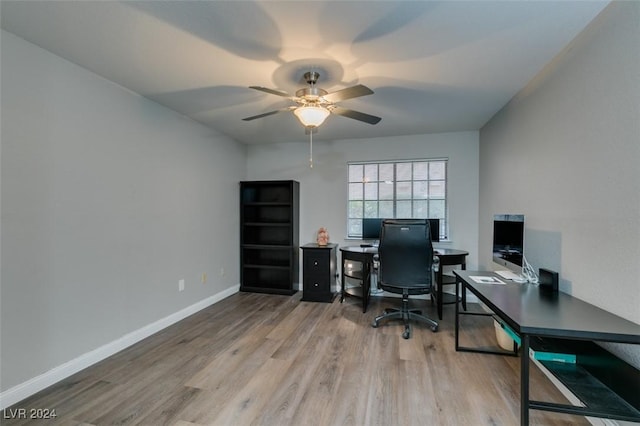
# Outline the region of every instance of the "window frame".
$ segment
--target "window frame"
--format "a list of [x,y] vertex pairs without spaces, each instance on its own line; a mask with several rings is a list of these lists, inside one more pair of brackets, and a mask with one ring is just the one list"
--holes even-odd
[[[362,239],[362,218],[440,218],[440,241],[447,241],[449,237],[448,178],[448,165],[449,159],[445,157],[393,160],[361,161],[347,161],[347,239]],[[416,164],[428,163],[423,177],[416,178]],[[442,170],[441,175],[431,174],[431,166],[436,163],[442,163]],[[383,183],[392,184],[391,193],[382,187]],[[391,180],[389,180],[389,165],[393,171]],[[404,174],[399,177],[398,164]],[[438,185],[445,186],[440,193],[437,188]],[[430,213],[441,209],[441,215]],[[403,192],[399,194],[399,186],[403,187]],[[410,165],[407,177],[406,165]],[[370,215],[375,207],[375,215]],[[361,171],[356,170],[358,166],[362,167]],[[381,171],[381,165],[386,169]]]

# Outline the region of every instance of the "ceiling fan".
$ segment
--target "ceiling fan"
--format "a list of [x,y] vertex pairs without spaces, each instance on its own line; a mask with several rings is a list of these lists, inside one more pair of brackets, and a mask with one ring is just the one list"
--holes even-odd
[[338,106],[335,103],[348,99],[369,95],[375,92],[363,85],[356,85],[330,93],[316,86],[320,73],[310,70],[303,75],[309,87],[298,90],[294,97],[283,91],[257,86],[251,86],[249,88],[286,98],[296,103],[295,105],[249,117],[242,120],[249,121],[283,112],[292,111],[307,129],[317,129],[331,113],[360,121],[373,125],[378,123],[382,118]]

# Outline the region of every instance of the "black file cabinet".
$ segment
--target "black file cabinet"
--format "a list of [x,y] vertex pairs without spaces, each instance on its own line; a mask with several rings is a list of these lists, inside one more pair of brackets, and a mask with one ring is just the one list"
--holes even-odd
[[303,293],[302,300],[306,301],[331,303],[334,299],[336,295],[337,263],[337,244],[331,243],[325,246],[320,246],[314,243],[310,243],[301,247],[303,254]]

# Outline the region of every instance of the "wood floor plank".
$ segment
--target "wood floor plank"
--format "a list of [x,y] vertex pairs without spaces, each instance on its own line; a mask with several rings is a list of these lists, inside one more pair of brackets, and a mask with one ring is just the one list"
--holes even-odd
[[250,381],[255,373],[273,354],[281,344],[281,342],[263,337],[257,339],[252,334],[248,334],[214,359],[206,367],[185,383],[187,386],[200,388],[218,392],[222,394],[233,391],[240,388]]
[[301,349],[282,378],[280,383],[271,395],[269,404],[265,407],[262,416],[254,423],[268,425],[291,424],[295,412],[301,405],[307,394],[315,388],[315,384],[318,379],[317,371],[324,363],[321,355],[327,353],[329,348],[338,337],[312,336]]
[[169,397],[163,400],[141,418],[139,424],[150,425],[170,425],[175,423],[183,409],[189,406],[192,401],[197,398],[202,391],[199,389],[181,386],[170,393]]
[[269,404],[272,393],[273,386],[280,382],[290,367],[292,361],[270,358],[255,372],[249,382],[238,391],[224,406],[214,420],[213,424],[228,425],[248,425],[254,422],[262,416],[266,406]]
[[[10,408],[54,408],[59,416],[50,422],[21,419],[1,419],[6,426],[51,424],[70,425],[142,424],[147,425],[364,425],[514,425],[519,423],[519,358],[456,352],[454,346],[452,305],[446,309],[438,332],[434,333],[426,325],[414,324],[412,339],[401,338],[403,327],[399,322],[382,323],[379,328],[371,328],[371,322],[385,307],[399,306],[399,298],[373,298],[366,314],[356,299],[330,303],[301,302],[299,293],[291,297],[265,294],[237,293],[207,308],[115,355],[15,405]],[[469,345],[497,346],[492,319],[463,318],[464,340]],[[565,398],[536,367],[532,365],[530,386],[532,398],[563,403]],[[551,426],[588,425],[586,420],[579,417],[531,410],[531,424]],[[427,316],[435,317],[435,309],[429,301],[415,301]]]

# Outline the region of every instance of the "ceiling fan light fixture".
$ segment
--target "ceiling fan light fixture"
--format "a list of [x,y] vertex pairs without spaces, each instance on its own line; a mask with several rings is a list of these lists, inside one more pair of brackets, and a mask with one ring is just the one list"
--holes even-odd
[[323,123],[330,113],[328,109],[322,107],[316,106],[302,106],[297,108],[293,112],[298,118],[301,123],[306,127],[319,127]]

